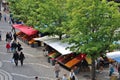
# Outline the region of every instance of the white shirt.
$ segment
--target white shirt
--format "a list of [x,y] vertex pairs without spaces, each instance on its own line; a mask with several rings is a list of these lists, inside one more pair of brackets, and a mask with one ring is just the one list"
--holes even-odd
[[75,78],[75,73],[74,72],[70,72],[70,76],[72,79],[73,75]]

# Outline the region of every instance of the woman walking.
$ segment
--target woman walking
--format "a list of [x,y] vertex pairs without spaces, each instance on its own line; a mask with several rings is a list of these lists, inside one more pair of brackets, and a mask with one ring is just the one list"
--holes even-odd
[[24,52],[20,52],[19,58],[21,65],[22,66],[23,66],[23,62],[25,58],[25,57],[23,53]]
[[10,51],[10,43],[8,41],[6,45],[7,53],[11,52]]
[[69,76],[70,78],[70,80],[78,80],[75,74],[73,68],[70,72]]

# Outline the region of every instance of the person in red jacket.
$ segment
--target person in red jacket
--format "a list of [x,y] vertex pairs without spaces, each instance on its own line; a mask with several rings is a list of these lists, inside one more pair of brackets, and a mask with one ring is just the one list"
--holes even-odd
[[6,45],[7,52],[9,53],[10,51],[10,45],[9,41]]

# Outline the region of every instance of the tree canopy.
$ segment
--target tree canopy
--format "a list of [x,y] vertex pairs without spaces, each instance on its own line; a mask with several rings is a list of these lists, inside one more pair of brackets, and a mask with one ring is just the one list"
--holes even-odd
[[36,26],[34,27],[36,28],[41,32],[46,32],[50,34],[51,35],[59,35],[61,40],[61,36],[65,33],[63,33],[63,26],[65,29],[65,22],[67,18],[66,17],[66,9],[65,11],[66,0],[38,0],[40,1],[34,0],[9,0],[10,2],[10,6],[11,4],[10,8],[12,12],[14,15],[14,17],[22,20],[28,25]]
[[67,38],[67,42],[68,42],[74,46],[70,47],[71,50],[78,53],[83,53],[87,54],[87,56],[91,57],[92,61],[92,80],[95,80],[95,59],[99,57],[101,53],[106,53],[106,51],[110,51],[114,50],[117,46],[112,42],[117,41],[120,39],[120,35],[119,31],[116,35],[116,30],[120,28],[120,22],[119,24],[120,18],[120,13],[118,8],[118,4],[113,2],[109,2],[109,3],[105,0],[74,0],[76,1],[71,0],[67,0],[67,7],[69,20],[68,23],[68,27],[66,31],[65,29],[66,34],[67,34],[71,37]]
[[[119,40],[118,33],[116,36],[115,32],[119,27],[120,29],[120,22],[119,24],[120,16],[120,12],[118,10],[118,5],[113,2],[109,2],[109,3],[105,0],[100,1],[94,0],[78,0],[74,1],[72,0],[68,0],[68,11],[69,9],[68,15],[70,19],[69,18],[68,30],[67,28],[67,33],[70,37],[68,38],[68,42],[76,44],[71,48],[71,49],[78,52],[82,52],[87,54],[91,56],[92,55],[97,56],[98,54],[96,53],[103,53],[107,50],[111,50],[110,51],[114,49],[113,47],[114,47],[113,41]],[[78,5],[80,6],[75,6]]]

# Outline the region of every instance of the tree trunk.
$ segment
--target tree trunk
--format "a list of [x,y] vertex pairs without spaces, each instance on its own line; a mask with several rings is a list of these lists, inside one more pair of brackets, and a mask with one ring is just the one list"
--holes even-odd
[[95,59],[96,58],[92,57],[92,71],[91,69],[92,76],[92,80],[96,80],[96,76],[95,69]]
[[59,35],[59,40],[63,39],[62,38],[62,35]]

